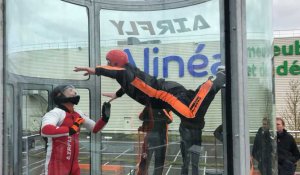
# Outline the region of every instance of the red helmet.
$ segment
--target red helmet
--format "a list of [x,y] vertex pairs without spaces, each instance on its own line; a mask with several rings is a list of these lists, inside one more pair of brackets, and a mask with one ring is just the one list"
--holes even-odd
[[123,51],[119,50],[113,50],[109,51],[106,55],[106,58],[108,62],[108,65],[116,67],[124,67],[124,65],[128,63],[128,58],[127,54]]

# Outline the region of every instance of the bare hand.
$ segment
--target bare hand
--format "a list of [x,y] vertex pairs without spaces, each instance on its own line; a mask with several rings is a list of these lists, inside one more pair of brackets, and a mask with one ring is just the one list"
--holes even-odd
[[117,98],[118,98],[116,94],[117,93],[102,93],[103,97],[104,96],[112,98],[107,102],[110,102]]
[[82,71],[86,71],[84,74],[84,76],[91,75],[95,74],[95,68],[85,67],[75,67],[73,71],[78,72]]

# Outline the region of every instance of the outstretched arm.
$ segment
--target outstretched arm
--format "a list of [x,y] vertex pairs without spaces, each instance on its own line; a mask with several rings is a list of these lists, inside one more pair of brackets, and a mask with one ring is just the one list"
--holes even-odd
[[102,93],[103,97],[104,96],[112,98],[108,101],[109,103],[117,98],[118,98],[116,94],[117,93]]
[[97,66],[96,68],[84,67],[75,67],[73,71],[77,72],[84,71],[85,71],[84,76],[90,75],[94,75],[94,74],[99,76],[101,75],[115,79],[121,78],[117,76],[122,76],[126,70],[123,68],[114,67],[110,66]]
[[95,126],[93,130],[93,133],[96,133],[103,129],[103,128],[107,123],[110,117],[110,113],[111,105],[109,102],[104,102],[102,106],[102,117],[97,121]]
[[121,87],[116,93],[102,93],[103,97],[104,96],[112,98],[108,101],[109,103],[117,98],[118,98],[124,95],[125,93]]
[[96,71],[95,72],[95,68],[85,67],[75,67],[73,71],[77,72],[84,71],[85,71],[84,76],[90,75],[94,75]]

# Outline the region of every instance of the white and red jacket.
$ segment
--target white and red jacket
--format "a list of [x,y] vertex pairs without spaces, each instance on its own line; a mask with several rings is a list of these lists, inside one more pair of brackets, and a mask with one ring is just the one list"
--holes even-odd
[[78,175],[80,174],[80,170],[78,162],[79,146],[79,132],[70,136],[69,133],[69,129],[74,123],[75,119],[81,117],[85,119],[82,126],[95,133],[102,129],[107,123],[100,118],[96,123],[92,120],[87,117],[82,111],[76,110],[73,112],[69,112],[60,108],[54,108],[54,109],[45,114],[42,119],[41,135],[48,138],[46,158],[45,169],[45,175],[68,175],[66,174]]

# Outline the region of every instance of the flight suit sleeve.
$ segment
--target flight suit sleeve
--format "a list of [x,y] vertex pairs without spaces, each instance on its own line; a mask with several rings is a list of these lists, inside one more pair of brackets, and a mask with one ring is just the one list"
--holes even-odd
[[120,68],[109,66],[97,66],[95,70],[95,74],[99,76],[102,75],[110,78],[117,79],[119,74],[121,73],[125,73],[126,69],[122,68]]

